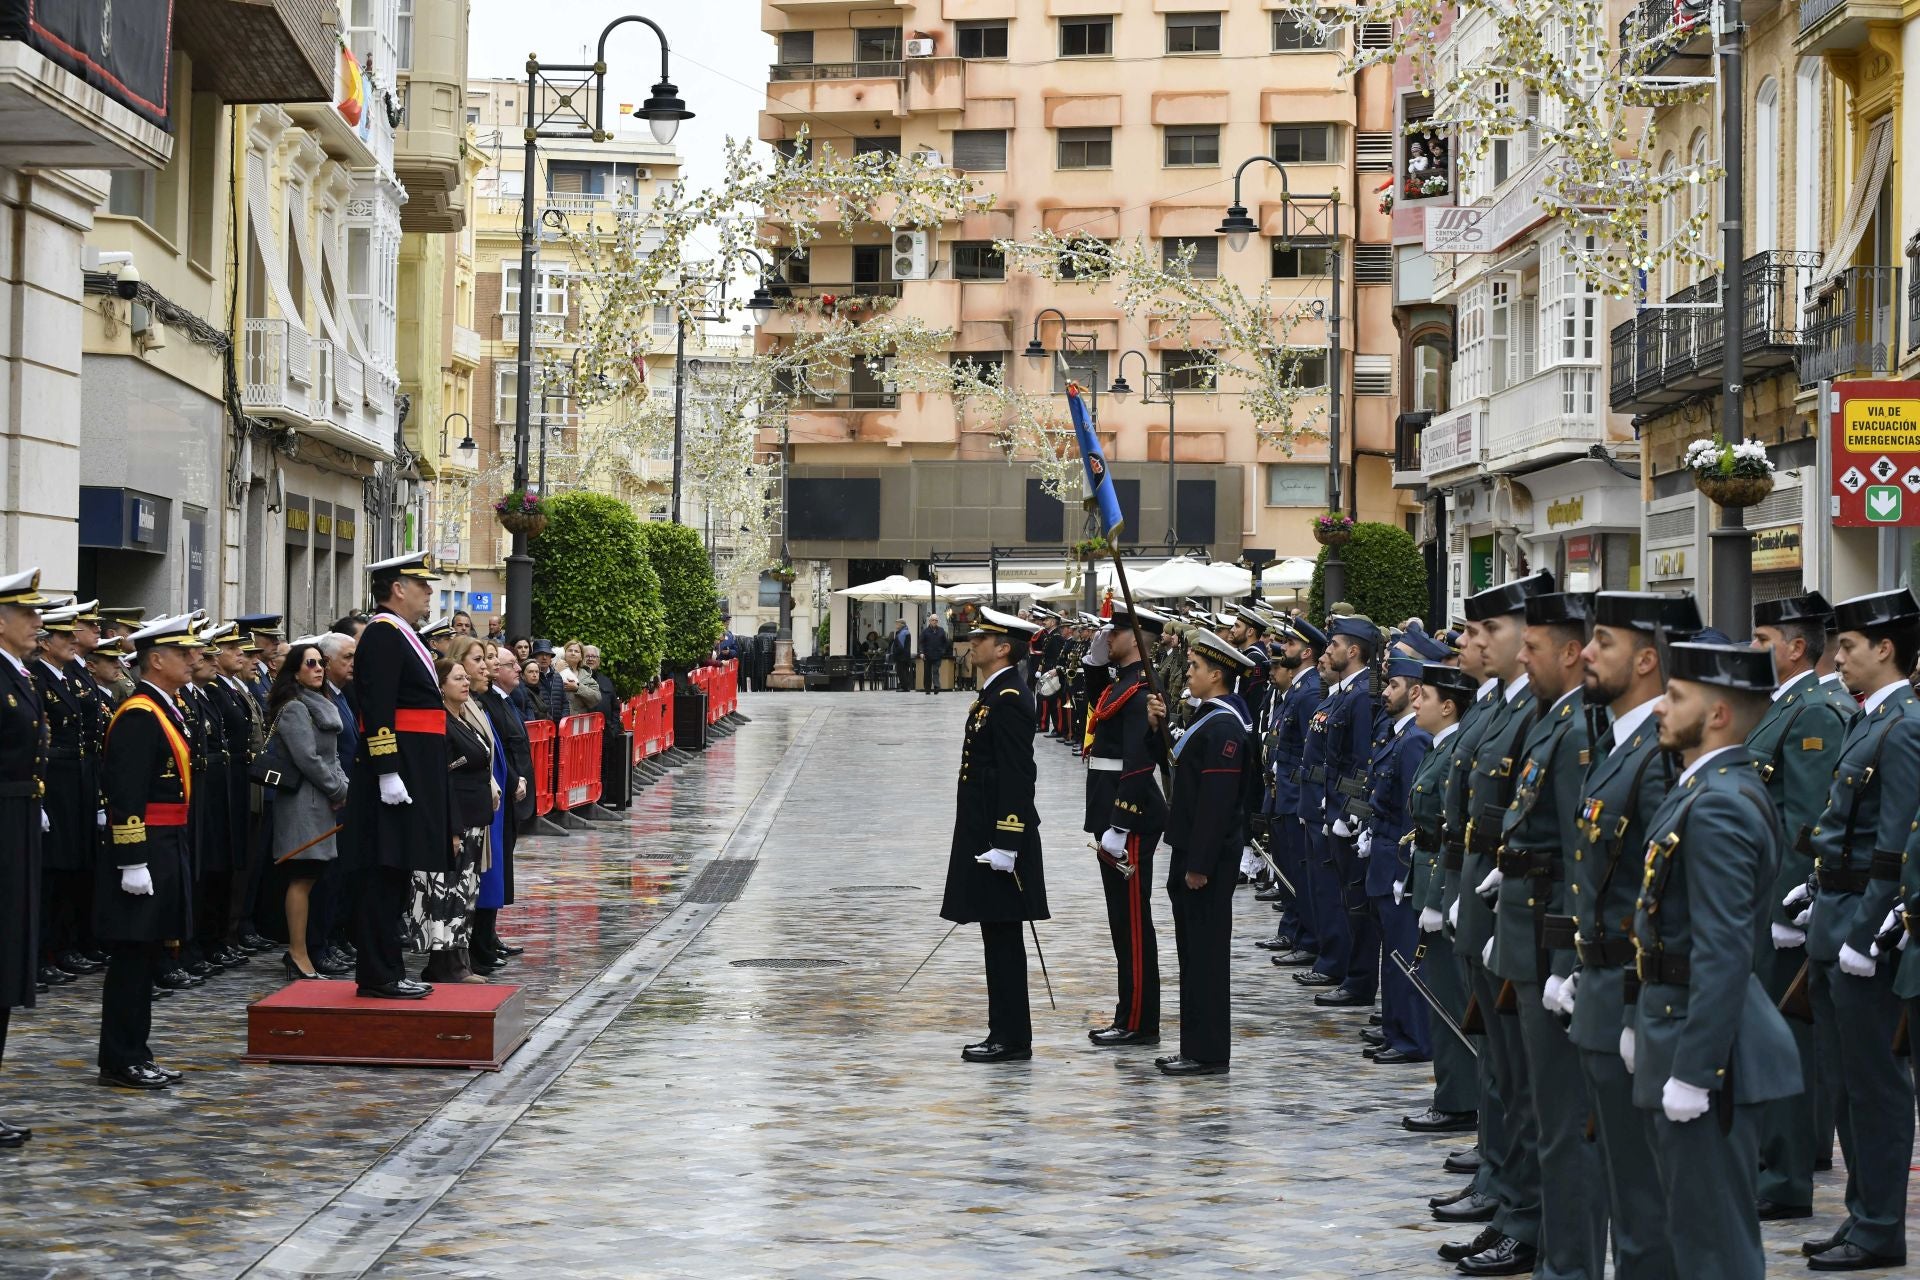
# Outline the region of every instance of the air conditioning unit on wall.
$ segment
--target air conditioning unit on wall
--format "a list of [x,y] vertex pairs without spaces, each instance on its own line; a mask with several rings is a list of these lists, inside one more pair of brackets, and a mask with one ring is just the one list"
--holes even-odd
[[892,234],[892,278],[899,280],[926,280],[931,275],[930,236],[925,230],[900,230]]
[[930,38],[916,38],[906,40],[904,46],[906,58],[926,58],[934,56],[934,40]]

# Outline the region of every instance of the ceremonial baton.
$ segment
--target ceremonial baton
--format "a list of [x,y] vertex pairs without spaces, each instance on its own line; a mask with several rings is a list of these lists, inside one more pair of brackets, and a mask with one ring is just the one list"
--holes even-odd
[[952,926],[923,960],[909,976],[895,994],[902,993],[911,982],[933,957],[945,942],[959,926],[957,921]]
[[[1397,950],[1388,951],[1391,959],[1407,978],[1416,991],[1466,1049],[1478,1060],[1478,1051],[1458,1022],[1444,1007],[1428,986]],[[1423,958],[1424,949],[1424,945],[1416,948],[1416,958]]]
[[[1058,1011],[1040,943],[1035,922],[1029,919],[1028,923],[1035,945],[1036,952],[1043,975],[1043,980],[1048,992],[1050,1008]],[[1017,890],[1024,896],[1024,889],[1016,869],[1013,874]]]

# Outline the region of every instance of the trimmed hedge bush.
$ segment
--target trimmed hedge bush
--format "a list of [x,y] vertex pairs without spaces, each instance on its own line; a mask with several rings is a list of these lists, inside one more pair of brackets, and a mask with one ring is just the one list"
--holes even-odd
[[665,626],[661,660],[668,672],[689,668],[707,659],[725,627],[718,604],[718,592],[706,549],[692,527],[654,520],[640,524],[641,537],[652,565],[659,578]]
[[[1355,610],[1385,629],[1411,617],[1424,617],[1430,603],[1426,565],[1410,534],[1400,527],[1384,523],[1364,522],[1355,525],[1352,538],[1341,550],[1345,570],[1346,600]],[[1322,547],[1316,561],[1308,603],[1308,618],[1317,625],[1325,620],[1330,602],[1324,596],[1324,568],[1329,548]]]
[[547,529],[534,543],[532,621],[535,633],[552,639],[556,647],[574,638],[600,647],[603,668],[624,696],[638,691],[659,673],[667,631],[661,580],[653,565],[643,526],[624,502],[604,494],[573,492],[547,499]]

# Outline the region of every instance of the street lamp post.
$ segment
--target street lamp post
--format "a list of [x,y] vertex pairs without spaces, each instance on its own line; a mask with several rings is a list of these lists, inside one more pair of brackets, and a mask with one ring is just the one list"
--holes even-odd
[[[1722,371],[1721,436],[1730,446],[1744,440],[1743,383],[1745,306],[1743,272],[1744,157],[1743,34],[1740,0],[1724,0],[1719,34],[1722,88],[1724,189],[1722,203]],[[1722,505],[1718,524],[1710,533],[1711,598],[1709,615],[1714,626],[1735,639],[1751,635],[1752,536],[1741,507]]]
[[[1061,355],[1071,352],[1097,353],[1097,332],[1068,331],[1068,318],[1057,307],[1046,307],[1034,317],[1030,341],[1023,353],[1032,367],[1042,368],[1049,352],[1041,342],[1041,322],[1050,314],[1057,319],[1060,327]],[[1096,365],[1090,370],[1088,407],[1090,422],[1094,430],[1098,430],[1098,402],[1100,369]],[[1097,574],[1088,573],[1084,601],[1089,613],[1098,611]],[[1117,559],[1118,547],[1113,551]]]
[[[1179,542],[1177,516],[1178,507],[1176,463],[1175,408],[1175,395],[1165,373],[1155,373],[1147,368],[1147,355],[1135,349],[1120,354],[1117,363],[1117,375],[1109,389],[1116,400],[1123,403],[1133,391],[1125,376],[1126,361],[1129,356],[1140,359],[1143,377],[1141,403],[1146,405],[1165,404],[1168,411],[1167,505],[1168,519],[1166,539],[1169,557],[1174,555]],[[1160,388],[1159,393],[1154,390],[1156,383]]]
[[[1331,304],[1328,314],[1329,452],[1328,467],[1329,509],[1341,510],[1341,403],[1342,381],[1341,338],[1341,303],[1342,299],[1339,195],[1293,195],[1286,166],[1270,155],[1260,154],[1243,161],[1235,171],[1232,203],[1217,231],[1227,238],[1229,248],[1236,252],[1244,248],[1249,238],[1260,231],[1259,223],[1252,219],[1242,199],[1242,178],[1247,169],[1257,164],[1269,164],[1280,173],[1282,189],[1282,239],[1291,237],[1296,202],[1321,203],[1330,215],[1328,260],[1331,285]],[[1324,598],[1329,603],[1346,597],[1344,562],[1338,547],[1329,544],[1324,569]],[[1314,227],[1318,214],[1306,214],[1306,226]]]
[[[649,18],[630,14],[608,23],[599,37],[593,64],[543,64],[531,55],[527,62],[527,93],[522,184],[521,243],[513,486],[518,490],[527,487],[531,429],[532,351],[538,213],[536,199],[539,140],[605,141],[613,137],[604,127],[606,44],[614,29],[632,22],[650,27],[660,43],[661,75],[635,116],[647,121],[657,142],[670,144],[682,120],[693,118],[670,78],[670,47],[663,28]],[[507,609],[509,634],[531,634],[532,562],[525,533],[514,532],[507,562]],[[590,89],[592,119],[578,97]],[[550,106],[544,89],[555,91]]]

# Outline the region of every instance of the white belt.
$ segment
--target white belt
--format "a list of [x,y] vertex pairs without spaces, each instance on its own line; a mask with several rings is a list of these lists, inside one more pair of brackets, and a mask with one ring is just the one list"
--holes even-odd
[[1096,771],[1108,771],[1119,772],[1124,770],[1124,760],[1117,758],[1088,757],[1087,768]]

